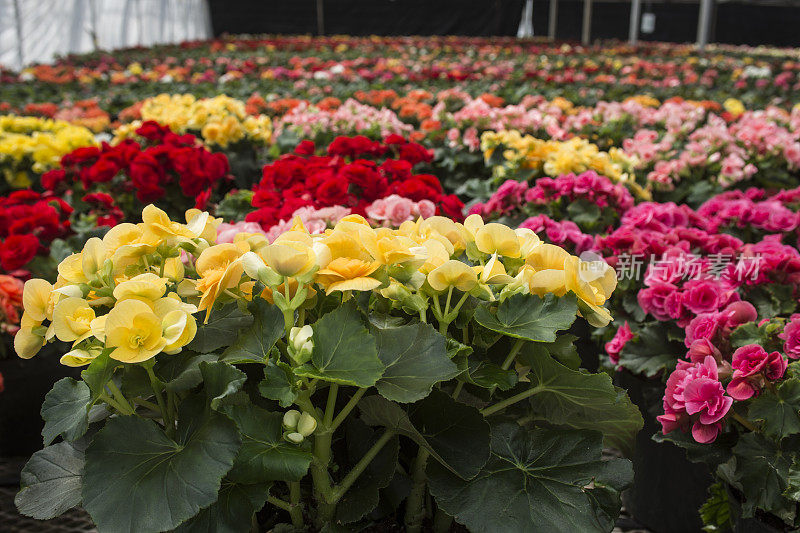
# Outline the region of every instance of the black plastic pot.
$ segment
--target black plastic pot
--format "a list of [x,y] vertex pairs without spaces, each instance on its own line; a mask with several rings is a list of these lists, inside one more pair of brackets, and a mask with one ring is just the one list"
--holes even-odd
[[644,418],[644,426],[637,436],[633,455],[634,481],[632,488],[623,494],[623,502],[627,510],[637,522],[655,533],[698,533],[703,525],[697,509],[708,499],[708,489],[713,480],[706,465],[690,462],[682,449],[670,443],[659,443],[652,440],[652,435],[661,428],[653,413],[660,403],[664,387],[658,382],[645,380],[626,372],[619,372],[616,377],[618,385],[626,388],[631,399],[639,408]]
[[78,377],[81,370],[64,366],[59,363],[60,355],[64,353],[63,347],[57,343],[45,347],[37,356],[29,360],[24,360],[12,355],[8,358],[0,360],[0,372],[4,378],[5,390],[0,395],[0,456],[27,456],[42,448],[41,430],[43,426],[40,411],[45,396],[56,381],[67,376]]
[[784,528],[779,529],[763,521],[756,518],[749,518],[747,519],[739,519],[736,523],[734,529],[734,533],[782,533],[787,530]]

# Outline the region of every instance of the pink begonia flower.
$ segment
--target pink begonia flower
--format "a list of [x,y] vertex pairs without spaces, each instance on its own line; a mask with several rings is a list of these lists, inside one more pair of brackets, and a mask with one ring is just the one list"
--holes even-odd
[[605,349],[612,363],[615,365],[619,363],[619,355],[624,347],[634,336],[627,321],[626,321],[617,331],[611,341],[605,343]]
[[385,198],[376,200],[365,209],[367,217],[376,222],[385,226],[390,226],[399,227],[404,221],[414,220],[419,217],[428,218],[435,214],[435,204],[429,200],[424,199],[418,202],[400,196],[395,193]]
[[795,314],[791,316],[790,322],[786,324],[782,332],[779,336],[784,342],[784,351],[789,358],[796,359],[800,358],[800,314]]
[[663,403],[665,414],[657,417],[662,425],[662,432],[666,434],[677,429],[683,429],[692,423],[692,435],[697,442],[708,443],[716,439],[722,427],[722,420],[732,406],[733,398],[725,395],[725,391],[719,380],[717,364],[713,356],[707,356],[702,363],[691,363],[684,361],[679,361],[676,368],[668,378]]
[[236,235],[240,233],[246,233],[267,235],[259,223],[241,221],[234,223],[221,223],[217,229],[217,244],[226,243],[232,243]]
[[752,344],[738,348],[734,353],[732,359],[732,366],[734,370],[733,377],[727,388],[728,394],[733,398],[741,401],[746,400],[757,394],[765,385],[767,380],[774,381],[783,377],[787,367],[787,362],[779,352],[767,353],[760,345]]
[[686,356],[692,363],[700,363],[704,361],[707,356],[712,356],[719,365],[722,359],[721,353],[713,343],[706,338],[699,338],[690,343],[689,349]]
[[291,229],[295,218],[299,218],[310,234],[319,234],[324,232],[329,226],[333,226],[340,220],[351,213],[350,209],[340,206],[333,206],[316,209],[310,206],[306,206],[297,209],[289,220],[284,220],[273,226],[266,233],[267,238],[271,243],[279,236]]

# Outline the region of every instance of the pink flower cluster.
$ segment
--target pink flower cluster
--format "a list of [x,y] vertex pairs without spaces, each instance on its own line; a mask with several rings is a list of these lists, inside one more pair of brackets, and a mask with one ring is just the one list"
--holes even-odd
[[634,336],[627,321],[619,328],[618,328],[613,338],[608,342],[604,346],[611,362],[615,365],[619,363],[619,356],[622,350],[625,346]]
[[780,353],[776,351],[768,353],[760,345],[753,344],[739,347],[733,354],[732,360],[733,376],[727,388],[728,394],[734,399],[740,401],[746,400],[754,396],[766,385],[767,381],[776,381],[783,377],[788,365],[786,361]]
[[595,251],[595,240],[593,236],[583,233],[575,223],[570,221],[557,221],[552,219],[546,215],[542,214],[528,218],[519,225],[520,228],[528,228],[538,234],[543,232],[546,239],[552,243],[565,247],[573,253],[579,255],[586,251]]
[[418,202],[400,196],[396,194],[393,194],[384,198],[376,200],[365,209],[368,218],[380,225],[397,227],[404,222],[409,220],[413,220],[419,217],[426,218],[435,215],[436,207],[432,201],[425,199]]
[[779,336],[784,342],[783,348],[785,353],[789,358],[796,359],[800,358],[800,314],[793,314],[788,322]]
[[[704,218],[706,228],[710,231],[716,232],[723,228],[729,227],[744,228],[751,227],[763,230],[770,233],[788,233],[796,230],[800,224],[800,214],[788,208],[780,198],[766,197],[764,190],[752,188],[745,191],[728,191],[714,197],[707,201],[697,210],[697,214]],[[783,197],[789,198],[787,194]]]
[[306,206],[298,208],[293,214],[291,218],[284,220],[269,228],[266,232],[267,239],[272,242],[279,236],[291,229],[295,218],[299,218],[310,234],[321,234],[328,228],[333,226],[340,220],[351,213],[351,209],[336,205],[338,206],[326,207],[318,209],[311,206]]
[[401,121],[399,117],[391,110],[386,108],[377,108],[362,104],[353,99],[349,99],[335,110],[327,110],[317,109],[305,103],[298,105],[281,118],[275,125],[275,134],[279,135],[282,131],[291,131],[305,138],[313,138],[319,134],[352,135],[374,133],[373,137],[383,138],[392,134],[407,135],[413,130],[412,126]]
[[704,443],[713,442],[721,431],[724,417],[730,409],[734,398],[725,395],[725,390],[720,380],[717,363],[713,356],[706,356],[702,362],[693,363],[686,361],[679,361],[676,368],[668,378],[663,402],[664,414],[656,418],[661,422],[663,434],[669,433],[677,429],[684,429],[691,425],[692,435],[697,442]]

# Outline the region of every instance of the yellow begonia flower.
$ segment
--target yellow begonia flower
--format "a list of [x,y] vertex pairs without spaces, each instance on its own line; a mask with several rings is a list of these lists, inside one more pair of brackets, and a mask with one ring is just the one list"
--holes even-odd
[[45,337],[34,332],[34,328],[41,328],[41,321],[33,319],[26,311],[21,318],[20,328],[16,333],[14,337],[14,345],[15,351],[20,358],[29,359],[36,355],[43,346],[45,342]]
[[191,315],[198,310],[195,306],[183,303],[174,292],[167,297],[157,300],[154,305],[154,312],[161,318],[163,335],[167,342],[163,350],[165,353],[172,354],[180,352],[182,348],[193,339],[197,331],[196,319]]
[[503,264],[498,259],[497,254],[493,254],[489,261],[484,266],[476,265],[473,267],[479,279],[480,283],[487,285],[503,284],[510,283],[514,278],[508,275]]
[[571,256],[566,251],[557,246],[550,244],[541,244],[533,249],[531,253],[526,257],[526,265],[533,269],[534,273],[526,276],[530,293],[542,296],[551,292],[557,296],[561,296],[566,293],[565,261]]
[[80,255],[81,259],[81,264],[83,275],[88,279],[93,278],[101,269],[107,257],[107,253],[106,246],[100,238],[96,237],[91,237],[86,243]]
[[531,230],[527,228],[519,228],[514,230],[519,240],[520,250],[520,255],[524,258],[531,254],[534,248],[540,245],[541,241],[537,235]]
[[460,261],[454,260],[447,260],[446,262],[434,269],[428,274],[427,279],[430,286],[438,293],[453,287],[465,292],[469,292],[478,284],[478,277],[475,271],[471,267]]
[[58,266],[58,272],[59,276],[69,283],[72,284],[77,284],[86,283],[90,280],[84,275],[82,253],[75,253],[64,259]]
[[149,253],[155,250],[155,246],[153,243],[145,242],[143,228],[134,224],[127,223],[123,223],[115,226],[109,230],[103,238],[107,254],[111,257],[114,264],[114,268],[116,272],[122,271],[126,265],[138,261],[140,257]]
[[336,291],[346,291],[350,290],[363,291],[373,290],[381,285],[380,281],[370,276],[382,265],[376,261],[366,261],[358,259],[345,257],[334,258],[324,269],[317,271],[317,282],[325,288],[327,294]]
[[312,268],[316,266],[316,256],[312,248],[312,242],[309,236],[307,243],[298,241],[285,240],[277,242],[263,248],[259,253],[267,265],[280,275],[286,277],[293,277],[300,276],[309,272]]
[[198,228],[190,228],[185,225],[170,220],[168,215],[162,210],[152,204],[148,204],[144,209],[142,213],[143,227],[143,240],[151,244],[157,244],[162,243],[173,244],[178,242],[192,239],[199,236],[199,232],[202,232],[205,224]]
[[167,258],[165,262],[164,275],[171,281],[177,283],[181,282],[184,278],[185,274],[185,267],[180,256],[176,257]]
[[426,260],[419,269],[420,273],[427,274],[449,261],[451,256],[446,247],[438,240],[431,239],[422,243],[422,246],[425,250]]
[[143,273],[119,284],[114,288],[113,295],[117,300],[136,299],[153,302],[164,295],[166,290],[167,279],[160,277],[153,273]]
[[106,335],[106,346],[115,348],[110,357],[116,360],[128,363],[142,362],[150,359],[163,350],[167,344],[167,340],[162,336],[162,322],[149,305],[139,300],[130,299],[118,302],[107,316],[105,329]]
[[433,233],[445,238],[449,241],[453,249],[451,253],[458,254],[465,250],[467,243],[468,232],[462,224],[455,222],[448,218],[440,216],[434,216],[422,221],[419,227],[421,232],[426,235]]
[[585,306],[581,305],[582,314],[590,324],[596,327],[606,326],[612,318],[608,310],[602,307],[616,287],[617,279],[615,271],[603,261],[582,261],[578,257],[570,256],[565,263],[565,283],[567,290],[574,292]]
[[195,208],[186,211],[185,216],[187,222],[187,226],[191,231],[210,243],[215,243],[217,236],[217,227],[223,222],[223,218],[217,218],[210,216],[207,212],[203,212]]
[[518,236],[510,227],[497,223],[489,223],[479,228],[475,234],[475,243],[478,250],[487,254],[497,254],[511,258],[519,257],[520,253],[520,245]]
[[209,318],[212,306],[221,293],[228,289],[238,286],[244,272],[241,257],[246,251],[247,245],[241,246],[230,243],[225,243],[210,247],[202,252],[196,262],[196,270],[200,278],[196,284],[196,289],[202,294],[198,310],[206,312],[206,323]]
[[53,325],[56,337],[60,340],[66,342],[80,341],[91,336],[91,323],[95,318],[95,312],[88,304],[85,299],[73,297],[69,297],[60,301],[54,308]]
[[52,317],[52,304],[51,302],[53,287],[47,280],[33,278],[25,282],[23,290],[23,306],[26,314],[32,319],[36,321],[41,322]]
[[89,365],[101,352],[103,348],[97,347],[86,350],[88,349],[77,348],[70,351],[63,355],[60,359],[60,363],[66,366],[73,367],[79,367]]

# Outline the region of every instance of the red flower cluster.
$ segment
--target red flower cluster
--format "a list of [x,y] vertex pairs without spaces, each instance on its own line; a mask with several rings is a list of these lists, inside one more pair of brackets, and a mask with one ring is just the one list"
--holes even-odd
[[[62,192],[72,184],[80,182],[86,192],[97,192],[98,184],[108,184],[101,188],[113,194],[135,192],[138,200],[145,203],[157,201],[166,194],[166,187],[176,179],[183,195],[194,198],[207,199],[211,190],[229,171],[228,159],[224,154],[211,152],[199,144],[193,135],[176,135],[169,128],[148,120],[135,132],[152,146],[146,147],[132,140],[126,140],[114,146],[104,143],[100,148],[94,147],[80,148],[62,157],[62,169],[51,170],[42,176],[42,185],[47,191]],[[119,176],[124,176],[123,180],[114,180]]]
[[0,198],[0,266],[6,271],[14,271],[22,268],[28,263],[41,251],[46,251],[49,244],[53,239],[65,236],[70,230],[69,216],[74,209],[60,198],[47,194],[42,194],[28,190],[20,190]]
[[327,147],[327,155],[315,156],[315,143],[305,140],[297,146],[294,154],[285,155],[263,168],[263,177],[257,188],[251,204],[258,209],[247,216],[247,221],[259,222],[266,229],[281,221],[289,219],[298,208],[308,206],[320,208],[338,205],[350,208],[353,213],[365,215],[364,209],[376,200],[395,194],[415,201],[432,200],[437,206],[437,212],[457,220],[462,220],[463,203],[454,195],[445,195],[438,178],[430,174],[413,174],[413,166],[432,160],[432,153],[421,145],[409,141],[398,135],[390,135],[383,142],[373,141],[364,136],[338,137]]

